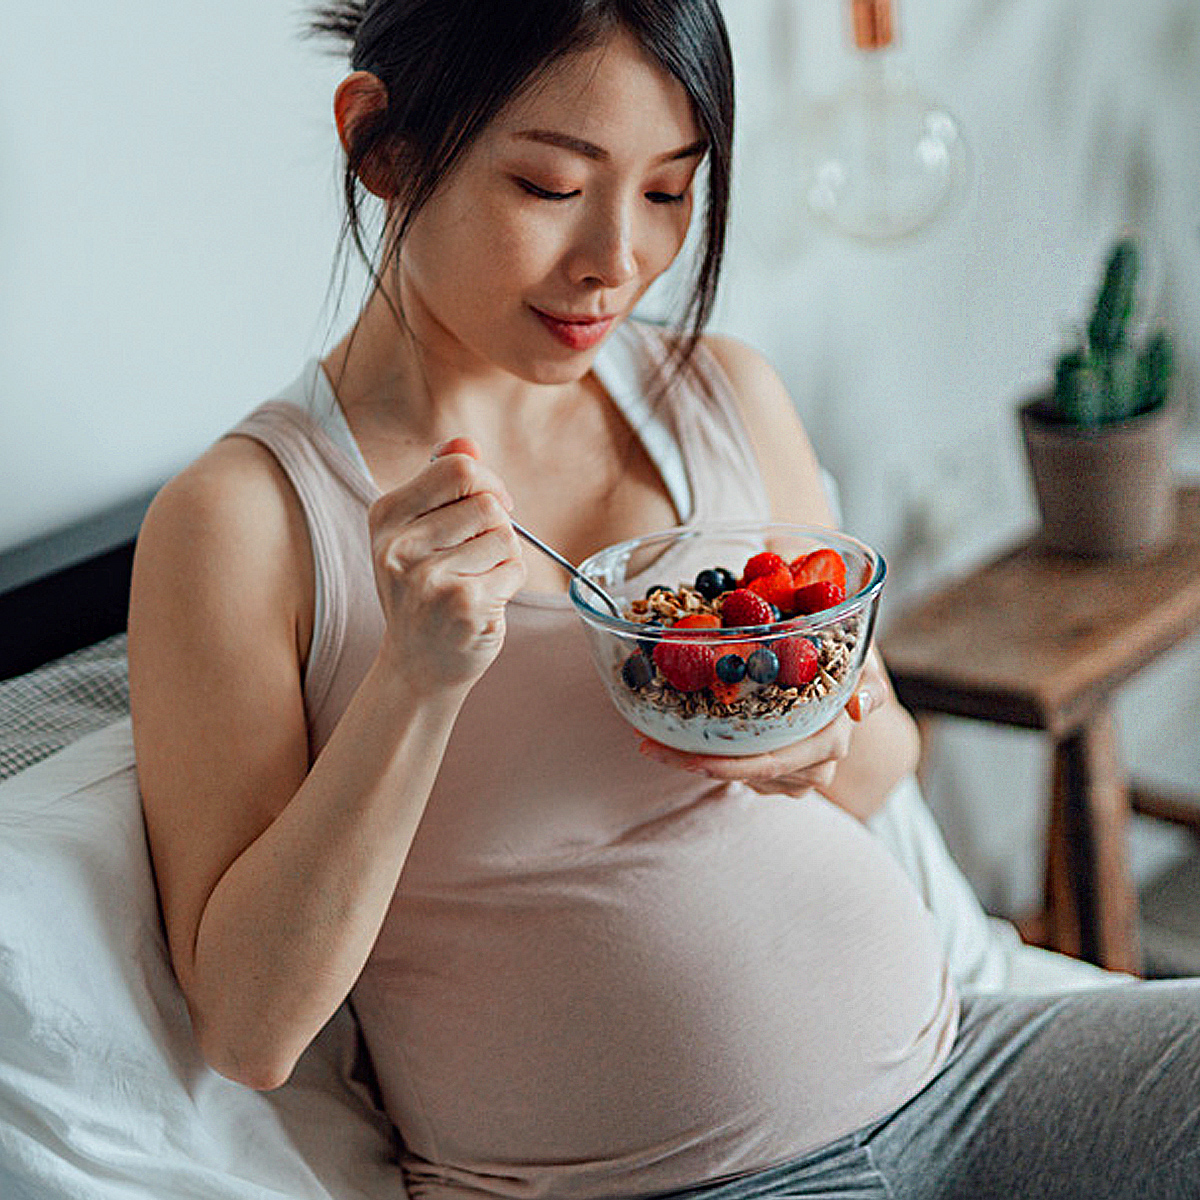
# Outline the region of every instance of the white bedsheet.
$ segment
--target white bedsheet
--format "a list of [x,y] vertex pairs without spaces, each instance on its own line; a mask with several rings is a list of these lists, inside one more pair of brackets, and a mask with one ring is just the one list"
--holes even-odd
[[952,978],[961,992],[1037,992],[1074,990],[1131,981],[1132,976],[1108,971],[1073,958],[1023,943],[1011,922],[987,915],[948,849],[914,776],[902,780],[869,825],[902,865],[935,918]]
[[304,1057],[291,1081],[278,1091],[263,1095],[231,1083],[204,1066],[194,1048],[188,1015],[171,971],[162,938],[135,782],[129,720],[121,720],[0,784],[0,1196],[5,1200],[261,1200],[274,1199],[399,1200],[406,1195],[398,1168],[392,1164],[389,1128],[351,1074],[356,1052],[355,1030],[347,1010],[339,1011]]

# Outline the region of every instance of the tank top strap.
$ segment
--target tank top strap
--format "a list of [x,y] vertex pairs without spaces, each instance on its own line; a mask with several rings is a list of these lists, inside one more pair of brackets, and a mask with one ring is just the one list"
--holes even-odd
[[702,403],[690,406],[682,432],[683,441],[697,461],[720,464],[719,487],[707,488],[706,497],[712,506],[703,513],[701,519],[722,520],[733,519],[772,520],[772,511],[758,457],[741,414],[741,407],[728,376],[710,350],[701,341],[689,368],[695,380],[694,394]]
[[687,522],[693,513],[694,491],[678,438],[678,433],[662,403],[655,403],[655,386],[663,366],[662,355],[650,337],[636,323],[628,322],[618,328],[597,357],[593,369],[613,402],[637,436],[651,461],[658,470],[681,522]]
[[723,520],[770,520],[771,510],[758,460],[740,413],[739,404],[726,373],[702,341],[682,373],[676,374],[671,358],[672,334],[643,322],[628,322],[614,337],[609,354],[597,360],[597,375],[638,435],[662,476],[684,525]]
[[264,446],[276,459],[298,497],[309,532],[314,560],[314,622],[303,684],[310,729],[325,707],[356,604],[349,592],[351,581],[361,577],[364,559],[370,572],[367,510],[374,497],[374,488],[351,458],[338,446],[308,411],[290,399],[278,398],[261,404],[224,435],[248,437]]

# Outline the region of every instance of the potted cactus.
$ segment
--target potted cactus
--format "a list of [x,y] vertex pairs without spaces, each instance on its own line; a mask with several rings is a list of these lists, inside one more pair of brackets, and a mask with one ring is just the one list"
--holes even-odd
[[1023,404],[1018,412],[1034,490],[1042,517],[1044,542],[1064,553],[1096,557],[1130,556],[1148,552],[1172,534],[1174,520],[1173,452],[1177,431],[1177,406],[1171,403],[1172,344],[1162,329],[1139,339],[1133,333],[1138,294],[1139,254],[1135,241],[1125,237],[1111,249],[1090,320],[1075,345],[1058,358],[1051,390]]

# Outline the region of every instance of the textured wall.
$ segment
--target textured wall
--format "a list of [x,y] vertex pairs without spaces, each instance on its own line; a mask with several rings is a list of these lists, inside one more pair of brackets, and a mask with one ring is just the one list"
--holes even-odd
[[[832,235],[811,219],[795,186],[797,163],[820,107],[863,68],[850,46],[845,10],[834,0],[736,0],[725,5],[738,54],[741,130],[738,205],[720,325],[765,350],[779,367],[825,463],[841,482],[846,526],[882,546],[893,568],[886,609],[1022,534],[1034,520],[1012,408],[1046,378],[1054,357],[1091,303],[1097,273],[1112,239],[1126,225],[1140,230],[1150,250],[1148,283],[1156,309],[1175,329],[1182,387],[1197,407],[1200,378],[1200,9],[1190,0],[1056,0],[897,0],[900,38],[892,59],[960,117],[972,149],[971,180],[959,212],[914,240],[871,249]],[[929,795],[955,851],[990,906],[1018,912],[1036,902],[1041,886],[1042,793],[1047,765],[1037,736],[946,722],[930,750]],[[1131,761],[1161,777],[1200,788],[1200,644],[1166,662],[1122,698],[1123,735]],[[1142,838],[1139,861],[1147,869],[1177,842]]]

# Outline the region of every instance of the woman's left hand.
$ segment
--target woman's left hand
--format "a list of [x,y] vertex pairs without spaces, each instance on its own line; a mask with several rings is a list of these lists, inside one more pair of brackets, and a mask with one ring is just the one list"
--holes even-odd
[[823,792],[831,786],[840,763],[848,754],[854,730],[871,712],[888,701],[890,690],[877,656],[872,653],[868,657],[854,695],[834,720],[809,737],[766,754],[747,756],[722,756],[697,754],[677,750],[650,739],[642,739],[639,750],[653,760],[722,781],[740,781],[759,791],[797,795],[809,790]]

